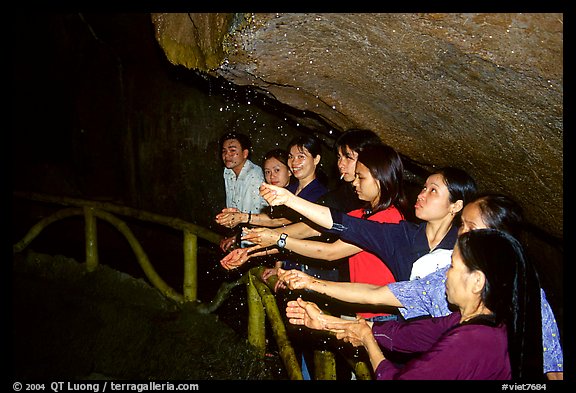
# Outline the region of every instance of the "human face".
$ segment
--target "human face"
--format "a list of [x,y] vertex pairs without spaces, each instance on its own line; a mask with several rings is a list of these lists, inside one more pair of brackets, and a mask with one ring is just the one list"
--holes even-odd
[[365,165],[360,162],[356,162],[356,167],[355,174],[356,172],[355,180],[351,183],[354,187],[359,199],[365,201],[369,201],[374,208],[379,200],[381,191],[379,182],[373,177],[369,169]]
[[226,168],[234,170],[238,175],[248,157],[248,149],[242,150],[241,146],[239,141],[235,139],[227,139],[223,144],[221,154],[223,162]]
[[304,147],[301,148],[295,145],[290,148],[288,159],[288,163],[291,169],[293,174],[300,182],[305,181],[310,181],[314,179],[316,167],[320,159],[320,154],[315,158],[313,158],[310,152]]
[[427,179],[423,188],[418,195],[416,202],[414,206],[415,210],[415,214],[420,220],[429,221],[441,220],[451,215],[451,213],[455,208],[454,204],[450,202],[450,196],[448,188],[445,183],[443,175],[439,174],[432,174]]
[[456,245],[453,250],[451,264],[446,274],[446,293],[448,302],[457,306],[462,309],[466,308],[467,305],[474,304],[477,299],[478,295],[474,293],[474,286],[476,279],[476,275],[473,274],[464,263],[461,256],[458,245]]
[[291,173],[288,167],[276,158],[275,157],[271,157],[264,162],[264,173],[266,182],[273,185],[281,187],[286,187],[290,181]]
[[356,174],[355,176],[356,165],[358,157],[358,153],[348,148],[348,145],[343,147],[338,147],[337,162],[338,169],[341,175],[341,179],[348,183],[354,181]]
[[462,212],[461,219],[462,223],[459,229],[458,233],[459,235],[466,232],[477,229],[481,229],[488,228],[488,225],[484,222],[478,202],[472,202],[465,206]]

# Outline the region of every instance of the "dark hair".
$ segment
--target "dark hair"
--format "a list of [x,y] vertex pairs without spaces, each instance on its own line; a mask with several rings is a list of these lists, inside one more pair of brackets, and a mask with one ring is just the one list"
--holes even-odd
[[246,135],[241,133],[233,132],[228,132],[220,137],[219,142],[220,149],[222,149],[223,145],[226,140],[235,139],[239,142],[242,149],[243,150],[248,149],[250,153],[251,152],[252,144],[250,138]]
[[321,155],[322,150],[322,146],[320,140],[311,135],[301,135],[293,138],[289,143],[287,147],[288,153],[292,147],[296,146],[300,149],[306,148],[311,155],[315,158],[316,156]]
[[476,199],[472,201],[477,204],[484,222],[488,227],[501,230],[509,233],[519,240],[524,220],[523,211],[520,205],[514,200],[508,196],[502,194],[486,193],[478,195]]
[[336,140],[334,146],[335,153],[338,154],[338,150],[339,148],[343,150],[346,148],[358,153],[366,146],[376,144],[380,144],[383,142],[377,134],[370,130],[362,129],[350,129],[340,135]]
[[271,150],[266,153],[263,159],[262,164],[264,164],[268,159],[273,158],[277,159],[279,161],[284,165],[290,170],[289,166],[288,165],[288,152],[285,150],[280,148],[276,148]]
[[[477,186],[475,180],[465,171],[459,168],[451,167],[444,167],[432,172],[435,174],[441,174],[443,177],[449,192],[449,199],[451,203],[457,202],[459,200],[463,200],[463,206],[475,198],[477,191]],[[462,210],[461,208],[460,210],[454,217],[454,221],[456,225],[460,225],[460,218]]]
[[496,324],[505,323],[507,328],[508,336],[508,348],[512,370],[513,379],[533,378],[537,375],[542,375],[543,366],[542,353],[542,337],[540,295],[540,287],[534,267],[525,259],[523,248],[518,240],[506,232],[490,228],[470,231],[462,234],[458,237],[457,242],[463,262],[470,271],[478,270],[484,273],[486,282],[481,295],[483,303],[492,311]]
[[[316,157],[322,153],[322,145],[321,141],[317,138],[311,135],[301,135],[293,138],[289,143],[287,147],[288,152],[290,152],[290,149],[295,146],[302,150],[303,150],[305,147],[314,159]],[[320,170],[321,163],[316,167],[316,171],[315,175],[318,180],[325,185],[328,184],[328,179],[324,172]]]
[[[289,153],[285,150],[280,148],[276,148],[269,151],[265,154],[262,161],[262,165],[263,171],[265,171],[264,167],[267,160],[271,158],[275,158],[288,168],[288,170],[292,175],[292,170],[288,164],[288,155]],[[290,176],[288,184],[293,184],[298,181],[294,176]],[[283,209],[274,209],[282,211]],[[280,217],[277,214],[276,217]]]
[[358,160],[369,169],[371,174],[380,184],[380,198],[374,212],[385,210],[393,204],[405,217],[409,209],[407,199],[404,190],[403,172],[404,170],[402,161],[400,156],[396,150],[389,146],[383,143],[376,145],[366,145],[359,153]]

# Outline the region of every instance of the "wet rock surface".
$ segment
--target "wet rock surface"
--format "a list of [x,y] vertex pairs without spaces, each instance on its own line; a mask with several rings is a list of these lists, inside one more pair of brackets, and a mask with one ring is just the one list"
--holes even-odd
[[[269,99],[301,111],[296,120],[312,130],[328,126],[340,131],[354,127],[375,130],[387,144],[424,167],[452,165],[466,169],[476,178],[483,189],[512,194],[523,204],[530,222],[554,236],[562,237],[563,231],[563,14],[553,13],[311,13],[187,14],[152,14],[156,37],[171,63],[226,79],[237,86],[248,86]],[[215,52],[222,54],[218,66],[212,66]],[[230,35],[217,35],[227,23]]]
[[263,380],[286,379],[280,358],[276,356],[259,359],[246,339],[213,314],[198,314],[185,309],[166,298],[144,281],[101,265],[92,273],[86,272],[84,265],[64,256],[52,256],[29,251],[15,256],[13,268],[12,315],[12,374],[15,379],[61,378],[68,379],[175,380]]

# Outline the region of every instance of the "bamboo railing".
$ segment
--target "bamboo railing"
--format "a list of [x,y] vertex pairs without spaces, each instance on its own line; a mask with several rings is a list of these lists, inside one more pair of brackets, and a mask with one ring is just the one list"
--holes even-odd
[[[165,296],[179,303],[191,304],[196,312],[205,313],[213,312],[226,298],[229,292],[235,287],[243,284],[247,285],[248,321],[248,341],[263,358],[266,350],[266,329],[265,320],[267,316],[283,362],[290,380],[303,380],[302,372],[290,341],[272,289],[276,283],[277,276],[271,276],[265,284],[260,278],[264,267],[260,266],[251,269],[235,282],[222,284],[213,300],[208,303],[197,302],[197,263],[198,237],[218,245],[222,236],[205,228],[179,219],[104,202],[26,192],[13,192],[15,197],[41,202],[70,206],[42,219],[31,228],[22,239],[13,246],[13,253],[20,253],[50,224],[70,217],[83,215],[85,220],[86,270],[92,273],[99,265],[96,218],[101,219],[111,224],[125,237],[150,283]],[[184,268],[184,275],[182,293],[173,289],[158,275],[141,245],[124,220],[117,218],[114,214],[121,215],[147,222],[164,225],[183,232]],[[316,379],[336,379],[334,354],[329,351],[315,351]],[[355,362],[351,364],[358,379],[371,379],[370,371],[365,362]]]
[[[218,244],[221,238],[218,234],[200,226],[175,218],[108,203],[67,197],[52,196],[36,193],[14,192],[14,196],[35,201],[76,207],[61,210],[41,220],[30,229],[23,239],[13,246],[13,253],[22,252],[48,225],[68,217],[81,215],[85,217],[86,261],[87,270],[92,271],[97,267],[98,262],[96,222],[95,218],[99,218],[108,222],[112,225],[126,238],[146,276],[154,286],[160,290],[164,295],[180,303],[185,302],[195,302],[197,298],[197,242],[199,237],[213,243]],[[142,247],[126,223],[111,213],[166,226],[183,232],[184,269],[183,286],[182,292],[178,292],[172,288],[158,275]]]

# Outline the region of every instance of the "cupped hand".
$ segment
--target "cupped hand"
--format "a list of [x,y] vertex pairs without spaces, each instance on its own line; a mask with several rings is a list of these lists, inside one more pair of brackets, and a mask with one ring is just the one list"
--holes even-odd
[[232,228],[241,223],[242,213],[236,208],[224,208],[221,212],[216,215],[215,220],[218,224],[230,228]]
[[248,248],[238,248],[228,253],[225,257],[220,260],[220,264],[224,269],[229,270],[237,268],[245,263],[250,259],[250,255],[248,253],[250,249]]

